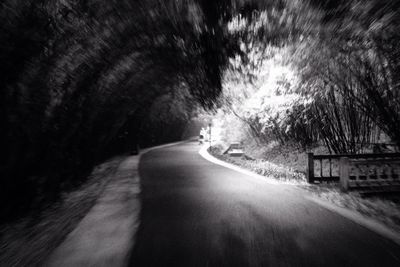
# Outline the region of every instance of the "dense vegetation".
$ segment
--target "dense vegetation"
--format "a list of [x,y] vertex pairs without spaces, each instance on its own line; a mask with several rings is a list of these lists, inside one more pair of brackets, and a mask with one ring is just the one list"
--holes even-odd
[[219,105],[224,111],[223,119],[236,118],[236,123],[227,123],[231,127],[240,123],[248,126],[246,134],[264,144],[273,141],[282,143],[293,141],[306,147],[322,141],[333,153],[355,152],[367,143],[374,141],[381,130],[395,143],[400,144],[400,57],[399,6],[397,1],[381,0],[322,1],[306,0],[185,0],[173,1],[151,0],[5,0],[0,3],[0,144],[2,148],[0,159],[0,213],[2,217],[57,199],[59,193],[79,185],[95,163],[108,156],[142,146],[179,139],[187,123],[200,107],[211,109]]
[[56,199],[60,191],[68,189],[80,183],[95,162],[112,154],[129,150],[138,145],[144,146],[180,138],[187,119],[198,104],[209,109],[221,90],[220,75],[229,55],[235,48],[227,42],[223,24],[229,19],[230,1],[189,0],[175,1],[149,0],[144,1],[122,0],[107,1],[87,0],[83,1],[67,0],[5,0],[0,3],[0,123],[0,144],[2,151],[0,158],[0,215],[5,218],[11,214]]
[[[354,0],[349,1],[286,1],[282,9],[271,9],[261,12],[254,12],[251,19],[240,17],[234,19],[234,30],[243,36],[241,47],[248,56],[246,61],[239,59],[231,61],[231,68],[225,75],[223,100],[226,112],[231,115],[231,120],[236,120],[236,126],[228,131],[242,128],[238,124],[248,125],[246,133],[231,138],[255,138],[264,145],[273,142],[283,144],[293,142],[305,148],[322,143],[331,153],[357,153],[373,142],[390,142],[400,146],[400,49],[398,45],[400,38],[400,3],[396,1],[384,1],[372,0],[364,1]],[[276,36],[277,42],[265,42],[272,36]],[[228,127],[235,124],[229,121]]]

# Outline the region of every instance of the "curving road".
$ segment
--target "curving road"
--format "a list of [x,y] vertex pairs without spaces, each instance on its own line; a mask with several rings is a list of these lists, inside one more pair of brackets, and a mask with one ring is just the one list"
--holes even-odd
[[291,186],[274,185],[208,162],[198,154],[199,146],[194,141],[170,147],[154,150],[144,155],[141,160],[139,169],[142,189],[142,204],[141,221],[130,260],[130,266],[400,266],[400,246],[357,224],[310,201],[303,197],[304,192]]

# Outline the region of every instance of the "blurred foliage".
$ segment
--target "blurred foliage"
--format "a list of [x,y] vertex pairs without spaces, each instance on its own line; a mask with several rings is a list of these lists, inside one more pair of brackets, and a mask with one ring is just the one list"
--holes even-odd
[[[0,209],[4,218],[14,211],[28,209],[43,202],[56,200],[59,193],[80,184],[95,162],[111,155],[144,146],[179,139],[187,123],[198,111],[199,107],[214,110],[219,106],[241,122],[232,125],[247,125],[246,133],[263,142],[275,141],[284,142],[293,140],[306,147],[322,140],[330,150],[337,153],[355,152],[366,143],[375,141],[376,131],[384,131],[395,143],[400,144],[400,97],[399,2],[386,0],[317,1],[311,0],[138,0],[3,0],[0,5],[0,126],[0,140],[3,150],[0,157]],[[286,99],[288,103],[268,101],[274,97]]]
[[83,0],[3,0],[0,5],[0,88],[0,140],[3,150],[0,157],[0,209],[4,218],[11,213],[30,208],[40,202],[53,201],[58,198],[59,192],[80,184],[94,163],[112,154],[130,150],[139,145],[144,146],[179,139],[190,114],[200,106],[211,109],[221,90],[221,74],[230,56],[236,53],[235,41],[229,38],[226,25],[235,10],[236,3],[231,1],[191,0],[170,1],[154,0],[139,1],[129,0]]
[[[399,47],[400,3],[396,1],[361,0],[343,1],[312,1],[280,1],[279,5],[260,11],[256,4],[247,16],[239,15],[231,21],[231,28],[235,34],[239,36],[241,52],[230,64],[224,80],[222,103],[226,112],[233,115],[247,127],[246,132],[264,144],[276,141],[283,143],[294,141],[306,148],[318,143],[323,142],[332,153],[356,153],[371,143],[380,142],[381,135],[388,136],[391,141],[400,146],[400,117]],[[277,76],[275,72],[280,72],[282,77],[271,82],[270,77]],[[283,69],[288,69],[292,72],[289,76]]]
[[374,128],[381,130],[396,144],[400,145],[400,112],[399,77],[400,67],[398,43],[400,39],[400,35],[397,29],[400,21],[400,3],[393,1],[354,1],[348,2],[340,11],[341,16],[330,18],[321,30],[318,38],[304,40],[295,50],[294,54],[301,78],[300,92],[315,99],[314,114],[319,124],[317,128],[324,132],[325,143],[336,153],[357,152],[363,145],[376,140]]

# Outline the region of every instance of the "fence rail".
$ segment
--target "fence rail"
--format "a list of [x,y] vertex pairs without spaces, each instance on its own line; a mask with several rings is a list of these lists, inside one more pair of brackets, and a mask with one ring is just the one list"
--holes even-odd
[[[348,190],[352,188],[364,188],[396,186],[400,186],[400,153],[381,153],[357,154],[315,155],[312,153],[308,153],[308,159],[307,178],[309,183],[320,182],[325,181],[340,182],[343,190]],[[318,168],[315,168],[316,164]]]

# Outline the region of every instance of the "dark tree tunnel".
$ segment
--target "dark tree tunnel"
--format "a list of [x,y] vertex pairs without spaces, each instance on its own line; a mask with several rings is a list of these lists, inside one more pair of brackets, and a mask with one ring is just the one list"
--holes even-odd
[[[359,105],[373,106],[372,112],[362,112],[392,138],[395,143],[400,144],[400,121],[398,100],[399,70],[398,30],[399,10],[398,1],[367,0],[369,4],[360,9],[360,0],[344,1],[284,0],[13,0],[3,0],[0,4],[0,156],[0,218],[11,219],[31,209],[57,200],[61,192],[72,189],[82,183],[95,164],[114,155],[130,151],[137,146],[144,147],[180,139],[192,117],[201,108],[211,110],[218,106],[225,71],[231,68],[230,60],[240,58],[241,71],[248,68],[243,76],[251,81],[252,77],[248,69],[254,67],[246,48],[257,46],[261,50],[271,45],[277,48],[293,46],[293,58],[296,46],[309,42],[337,56],[338,63],[344,64],[340,56],[353,56],[356,64],[364,63],[355,69],[356,77],[351,81],[360,87]],[[301,77],[306,94],[316,92],[306,84],[320,84],[320,70],[327,70],[332,58],[314,57],[314,53],[304,54],[300,47],[299,54],[304,55],[295,63],[299,69],[308,70]],[[370,63],[369,57],[358,54],[359,50],[371,51],[370,44],[374,44],[376,58],[381,58],[382,67]],[[325,86],[339,90],[347,81],[335,81],[328,72],[329,81],[324,80]],[[246,26],[232,31],[227,30],[234,17],[246,21]],[[327,132],[324,123],[315,127],[318,136]],[[360,49],[349,51],[349,39]],[[346,145],[335,150],[341,152],[347,149]],[[301,130],[301,138],[310,134]],[[351,69],[353,63],[349,60],[346,67]],[[385,81],[381,89],[375,85]],[[352,84],[346,90],[353,90]]]
[[223,27],[228,18],[220,10],[227,10],[229,0],[221,6],[213,1],[130,1],[58,0],[22,1],[6,0],[0,4],[0,58],[1,62],[0,95],[0,140],[3,153],[0,157],[0,204],[2,217],[11,219],[10,214],[28,210],[32,204],[55,200],[60,191],[67,190],[80,183],[96,162],[117,153],[128,151],[136,144],[143,146],[179,139],[192,111],[199,105],[211,108],[221,89],[220,75],[231,49],[223,46],[225,37]]

